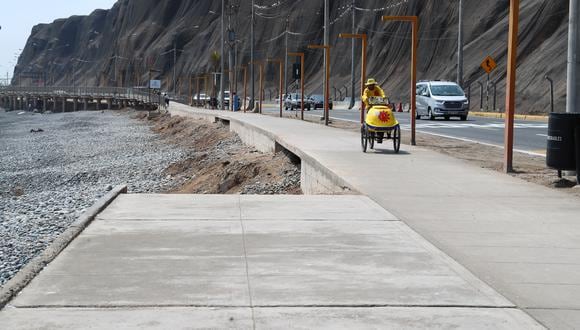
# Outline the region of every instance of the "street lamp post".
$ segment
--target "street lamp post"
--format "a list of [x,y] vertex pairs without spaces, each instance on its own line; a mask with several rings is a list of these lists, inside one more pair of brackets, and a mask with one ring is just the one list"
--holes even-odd
[[308,48],[311,49],[325,49],[325,77],[324,82],[325,80],[324,101],[324,113],[325,125],[328,126],[329,124],[329,106],[330,92],[329,88],[330,68],[330,45],[309,45]]
[[418,35],[418,16],[383,16],[382,19],[384,21],[399,21],[408,22],[412,23],[412,39],[411,62],[411,96],[410,105],[411,109],[410,113],[411,117],[411,145],[416,145],[416,92],[417,70],[417,57]]
[[305,86],[304,67],[305,57],[305,53],[301,52],[292,52],[287,54],[290,56],[296,56],[300,57],[300,70],[301,70],[300,74],[301,96],[301,120],[304,120],[304,106]]
[[258,96],[259,100],[258,105],[258,113],[262,114],[262,101],[264,97],[264,74],[263,69],[264,67],[263,62],[259,61],[254,61],[249,63],[249,65],[258,65],[259,73],[259,87]]
[[[361,81],[361,90],[360,95],[362,96],[365,87],[366,73],[366,65],[367,67],[366,60],[367,60],[366,56],[367,52],[367,34],[349,34],[343,33],[345,34],[339,34],[339,38],[343,38],[360,39],[362,40],[362,48]],[[361,124],[364,123],[364,117],[365,107],[361,96],[361,101],[360,118]],[[354,100],[354,89],[352,96]]]
[[283,101],[282,94],[284,86],[283,84],[284,78],[284,61],[281,59],[268,59],[267,62],[277,62],[279,65],[279,72],[280,76],[279,83],[279,102],[280,112],[279,116],[283,118]]

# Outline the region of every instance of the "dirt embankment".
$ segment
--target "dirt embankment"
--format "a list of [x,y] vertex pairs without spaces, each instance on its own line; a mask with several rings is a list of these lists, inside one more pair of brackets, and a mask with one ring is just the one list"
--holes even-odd
[[213,123],[176,116],[164,115],[147,119],[147,113],[140,113],[136,117],[143,120],[148,120],[153,124],[152,130],[159,134],[166,142],[181,147],[187,151],[187,156],[182,160],[170,165],[163,174],[180,183],[177,188],[172,189],[167,193],[226,194],[301,194],[300,183],[300,162],[282,153],[270,154],[262,153],[253,148],[243,144],[237,135],[229,131],[228,127],[219,123]]

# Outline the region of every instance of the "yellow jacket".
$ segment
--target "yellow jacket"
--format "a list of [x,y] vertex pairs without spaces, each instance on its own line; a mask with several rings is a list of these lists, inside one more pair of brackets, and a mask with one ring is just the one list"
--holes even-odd
[[376,85],[375,84],[374,90],[370,90],[367,86],[364,91],[362,96],[362,100],[365,105],[366,110],[367,109],[369,108],[368,99],[368,98],[373,97],[381,97],[385,98],[386,97],[385,93],[382,88]]

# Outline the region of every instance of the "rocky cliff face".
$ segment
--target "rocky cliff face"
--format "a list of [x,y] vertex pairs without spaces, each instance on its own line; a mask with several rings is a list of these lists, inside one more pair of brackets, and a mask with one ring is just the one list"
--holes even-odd
[[[179,78],[179,89],[186,94],[189,82],[188,75],[214,71],[211,53],[220,50],[220,1],[198,0],[120,0],[112,9],[95,11],[90,16],[75,16],[34,27],[15,71],[15,83],[69,85],[144,86],[148,78],[148,69],[160,70],[153,77],[164,80],[164,89],[173,89],[174,43],[177,49],[175,69]],[[394,100],[406,102],[409,91],[410,26],[406,24],[381,22],[380,15],[418,15],[420,20],[418,79],[456,79],[457,22],[457,1],[427,0],[394,1],[384,10],[357,10],[357,31],[369,35],[368,74],[380,81]],[[549,88],[544,76],[548,73],[555,81],[556,110],[564,111],[565,101],[568,1],[527,0],[521,4],[521,15],[518,72],[518,112],[533,113],[547,112],[549,107]],[[288,42],[290,51],[306,51],[307,90],[312,93],[321,91],[322,67],[322,51],[305,49],[307,44],[320,43],[323,37],[323,1],[258,1],[256,24],[256,60],[284,56],[286,15],[290,15]],[[504,100],[509,0],[482,1],[465,0],[465,83],[472,86],[472,108],[479,108],[479,80],[485,84],[486,75],[479,65],[486,55],[494,56],[499,66],[490,78],[498,86],[497,105],[503,109]],[[339,89],[350,83],[351,42],[337,37],[340,32],[351,32],[350,0],[331,0],[331,85]],[[241,6],[232,20],[239,40],[237,47],[239,64],[247,64],[249,60],[250,0],[231,0]],[[270,64],[267,68],[267,89],[274,91],[277,85],[277,67]],[[371,9],[385,7],[385,1],[358,1],[357,6]],[[361,47],[357,44],[356,73],[358,85]]]

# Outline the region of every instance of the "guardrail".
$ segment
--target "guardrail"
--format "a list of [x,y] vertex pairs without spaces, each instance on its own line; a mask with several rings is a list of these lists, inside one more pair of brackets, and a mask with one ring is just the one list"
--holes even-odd
[[54,87],[50,86],[44,87],[28,87],[6,86],[0,86],[0,94],[32,95],[36,96],[59,97],[81,97],[104,98],[122,98],[141,101],[141,102],[156,103],[159,101],[159,97],[152,91],[144,87],[132,88],[104,87]]

